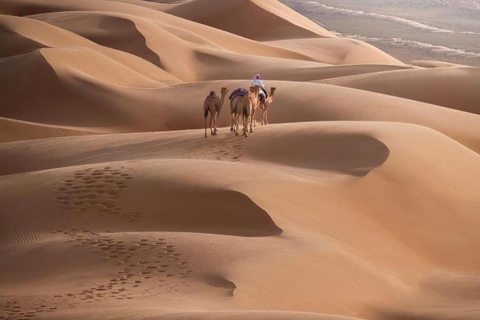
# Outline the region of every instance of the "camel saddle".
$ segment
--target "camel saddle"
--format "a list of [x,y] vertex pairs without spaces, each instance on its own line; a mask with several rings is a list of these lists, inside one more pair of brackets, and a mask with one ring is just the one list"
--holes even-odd
[[245,89],[240,88],[235,90],[234,90],[229,97],[230,100],[232,100],[239,96],[242,97],[243,97],[248,95],[248,91]]

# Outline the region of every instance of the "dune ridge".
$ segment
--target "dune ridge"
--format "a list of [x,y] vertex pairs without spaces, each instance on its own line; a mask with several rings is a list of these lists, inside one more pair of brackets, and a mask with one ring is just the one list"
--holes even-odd
[[[467,224],[453,223],[448,204],[456,203],[456,193],[446,197],[447,192],[468,183],[471,191],[463,194],[462,205],[457,204],[457,214],[467,220],[478,208],[476,171],[471,171],[479,156],[446,136],[420,126],[369,122],[312,123],[273,125],[254,133],[259,138],[238,142],[227,133],[222,134],[217,141],[202,138],[201,131],[133,134],[74,138],[83,142],[62,138],[4,144],[0,152],[22,160],[13,164],[8,157],[3,159],[2,168],[9,168],[0,179],[0,183],[9,185],[9,193],[2,196],[0,202],[6,210],[2,218],[9,230],[11,242],[27,230],[39,238],[48,230],[63,229],[67,237],[80,243],[89,261],[96,261],[96,252],[86,250],[101,245],[100,237],[122,239],[117,250],[120,254],[124,244],[128,249],[141,239],[166,238],[185,256],[196,280],[191,284],[199,288],[211,282],[200,280],[213,274],[230,274],[226,278],[236,285],[234,297],[244,307],[280,310],[297,309],[365,318],[372,314],[361,306],[392,302],[399,298],[405,299],[416,281],[423,281],[432,270],[446,270],[461,275],[473,270],[477,262],[473,253],[476,249],[476,220],[469,219]],[[205,191],[212,188],[232,189],[245,194],[270,215],[272,219],[283,231],[281,238],[265,237],[264,255],[270,252],[267,260],[250,257],[245,249],[257,245],[259,240],[241,240],[234,236],[210,236],[213,224],[204,219],[196,223],[207,227],[207,234],[164,231],[166,220],[159,220],[148,212],[156,212],[154,201],[160,203],[160,209],[173,213],[183,206],[169,208],[168,202],[179,203],[175,196],[159,198],[148,193],[169,195],[169,191],[187,197],[189,188],[175,186],[197,185]],[[329,264],[322,266],[324,276],[331,276],[334,267],[346,272],[352,268],[365,273],[357,294],[373,283],[383,283],[368,303],[352,292],[348,294],[338,292],[328,299],[319,286],[296,282],[295,289],[324,301],[319,309],[313,300],[300,300],[294,303],[279,289],[300,275],[291,270],[303,270],[303,278],[311,282],[319,275],[316,268],[306,268],[303,263],[287,263],[295,249],[295,256],[304,261],[326,254],[316,243],[317,239],[336,250],[338,256],[320,259]],[[341,142],[333,138],[336,134],[348,144],[351,138],[346,132],[361,134],[381,141],[389,150],[388,158],[362,178],[340,171],[335,167],[342,161],[351,161],[352,156],[337,147]],[[279,156],[274,146],[283,135],[294,141],[299,153],[294,164],[307,164],[312,159],[311,144],[306,137],[323,137],[333,143],[325,149],[313,148],[321,159],[323,152],[336,154],[337,160],[324,167],[295,168],[278,162]],[[29,204],[19,206],[15,200],[19,193],[24,195],[37,193],[37,207],[48,206],[51,217],[50,224],[29,222]],[[256,260],[257,270],[268,271],[264,263],[276,265],[277,274],[263,274],[260,286],[279,288],[271,301],[272,292],[257,291],[251,280],[251,270],[244,265]],[[239,248],[234,260],[240,264],[211,263],[223,259],[221,252],[209,249],[212,241]],[[424,196],[407,209],[416,214],[408,216],[402,205],[392,207],[391,203],[402,202],[416,192]],[[102,193],[88,201],[89,194],[103,189],[117,192],[102,200]],[[205,267],[198,252],[199,238],[202,250],[214,260]],[[379,243],[366,251],[365,240],[372,245],[380,234],[385,241],[390,241],[388,246]],[[195,197],[189,196],[191,208],[210,208],[208,204],[196,205]],[[57,225],[55,215],[70,217],[63,227]],[[346,312],[342,305],[355,301],[356,311]],[[428,232],[440,229],[449,234],[431,238]],[[438,201],[438,194],[443,194],[442,201],[428,211],[424,205]],[[359,160],[366,156],[374,162],[379,153],[375,152],[370,155],[356,154]],[[410,228],[410,221],[414,216],[422,233]],[[223,296],[228,290],[214,287],[209,292]],[[258,180],[244,179],[247,175],[268,177],[259,184]],[[434,177],[444,188],[432,187],[428,181]],[[100,181],[117,185],[114,189],[104,189]],[[145,249],[156,251],[154,243],[145,241]],[[271,254],[287,244],[291,242],[278,257]],[[112,261],[116,260],[116,244],[112,241]],[[402,186],[416,180],[414,191]],[[365,239],[365,228],[373,232],[371,240]],[[214,200],[211,208],[219,209],[223,216],[225,212]],[[101,145],[112,146],[112,142],[119,145],[112,150],[105,150]],[[84,146],[81,154],[68,144]],[[374,267],[363,260],[365,256],[376,261]],[[99,215],[96,211],[98,204],[107,210]],[[333,280],[324,290],[329,290],[339,283]],[[101,296],[99,305],[112,305]],[[158,188],[162,184],[169,187],[167,194]],[[411,137],[416,137],[416,144],[405,144]],[[87,196],[86,200],[75,200],[76,194]],[[124,288],[134,285],[137,278],[133,278]],[[50,246],[42,241],[33,243],[37,246]],[[267,145],[272,147],[265,150],[266,157],[259,152]],[[303,203],[301,214],[297,204],[292,199]],[[125,261],[142,258],[126,255]],[[118,154],[129,155],[119,163]],[[235,232],[241,231],[241,224],[235,223]],[[197,244],[196,248],[188,249],[192,240]],[[301,243],[311,243],[298,252]],[[42,192],[38,194],[38,183],[43,183]],[[17,213],[15,217],[9,214],[14,206]],[[365,203],[368,194],[377,196]],[[442,159],[439,163],[432,162],[431,157]],[[445,165],[453,169],[449,172],[442,170]],[[211,164],[216,164],[216,171],[210,171]],[[386,208],[395,211],[385,216]],[[117,217],[115,225],[111,225],[112,217]],[[66,273],[74,276],[76,268]],[[432,224],[431,214],[435,216],[436,223]],[[21,256],[10,259],[14,264]],[[323,212],[320,218],[317,213],[320,207]],[[249,208],[242,203],[237,208]],[[388,250],[389,260],[383,259]],[[76,298],[68,298],[75,305]],[[413,153],[416,157],[407,162]],[[359,161],[359,168],[366,167]],[[102,233],[107,227],[110,233]],[[377,209],[372,210],[372,201]]]
[[478,68],[450,66],[452,67],[444,68],[408,70],[408,72],[390,73],[388,71],[370,75],[339,77],[334,79],[322,81],[324,83],[365,90],[400,97],[442,106],[472,113],[479,114],[478,101],[478,91],[475,85],[476,81],[480,74]]

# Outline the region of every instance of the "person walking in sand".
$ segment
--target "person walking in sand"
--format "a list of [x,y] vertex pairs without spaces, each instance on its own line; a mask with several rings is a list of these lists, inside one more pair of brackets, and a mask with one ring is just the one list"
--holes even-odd
[[263,103],[267,97],[267,93],[265,89],[265,85],[263,83],[260,79],[260,74],[256,74],[253,79],[252,82],[251,86],[253,87],[258,86],[260,87],[259,96],[260,102],[262,102]]

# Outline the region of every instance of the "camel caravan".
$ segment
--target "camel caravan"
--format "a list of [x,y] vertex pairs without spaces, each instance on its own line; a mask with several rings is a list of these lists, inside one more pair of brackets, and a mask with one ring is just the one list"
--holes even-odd
[[[272,87],[268,95],[264,88],[265,87],[260,80],[260,75],[256,74],[249,90],[240,88],[232,92],[229,98],[230,102],[231,124],[231,129],[238,137],[239,133],[239,125],[241,120],[243,123],[243,134],[246,138],[249,132],[253,132],[253,129],[256,125],[256,113],[258,109],[262,110],[262,116],[261,125],[268,125],[268,106],[273,102],[276,88]],[[221,97],[216,96],[215,91],[211,91],[205,100],[203,109],[205,120],[205,137],[207,137],[207,121],[208,115],[210,112],[210,129],[211,135],[216,135],[219,116],[226,97],[229,92],[226,87],[221,87]]]

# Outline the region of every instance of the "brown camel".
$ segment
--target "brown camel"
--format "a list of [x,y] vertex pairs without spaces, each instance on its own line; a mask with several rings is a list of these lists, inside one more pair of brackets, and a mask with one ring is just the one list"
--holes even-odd
[[[257,103],[253,106],[251,120],[251,125],[250,132],[253,132],[252,124],[254,126],[256,126],[256,112],[259,107],[266,102],[264,101],[262,101],[259,97],[257,100]],[[259,92],[260,92],[260,88],[259,86],[255,86],[259,88]]]
[[251,120],[253,105],[257,103],[258,97],[259,87],[250,87],[250,90],[247,96],[238,96],[234,98],[231,102],[231,106],[232,118],[234,123],[232,126],[235,133],[237,136],[239,133],[239,122],[241,117],[243,117],[243,133],[246,138],[248,135],[248,125]]
[[[210,125],[211,135],[216,135],[217,131],[218,118],[225,100],[225,98],[228,93],[227,88],[223,87],[221,89],[221,99],[216,95],[215,91],[211,91],[209,95],[206,97],[203,108],[204,112],[205,122],[205,137],[207,137],[207,120],[209,111],[211,115],[210,121]],[[214,123],[214,127],[212,130],[212,121]]]
[[262,116],[262,120],[261,125],[268,125],[268,120],[267,115],[268,107],[274,100],[275,93],[276,89],[276,87],[272,87],[270,91],[270,93],[268,97],[263,103],[260,101],[259,100],[258,106],[262,109],[263,113]]
[[[247,103],[245,99],[241,99],[240,100],[241,96],[236,96],[234,99],[230,100],[231,121],[231,126],[230,131],[236,132],[235,122],[237,106],[240,104],[240,101],[243,101],[243,103]],[[245,89],[243,89],[244,91],[248,93],[249,92]]]
[[255,122],[254,113],[255,115],[255,110],[257,107],[259,103],[259,97],[260,87],[258,86],[253,86],[255,87],[250,87],[250,91],[252,98],[252,107],[249,121],[250,125],[250,132],[253,132],[253,126]]

